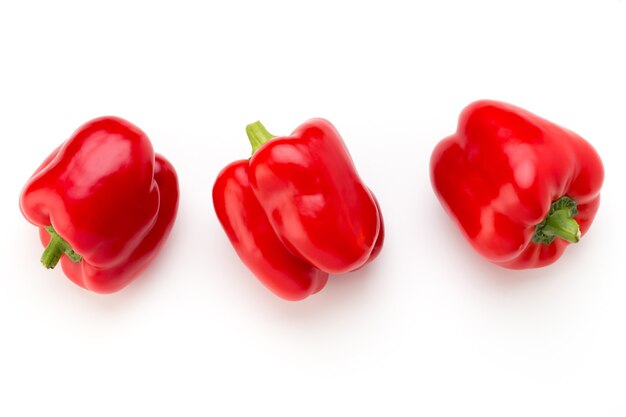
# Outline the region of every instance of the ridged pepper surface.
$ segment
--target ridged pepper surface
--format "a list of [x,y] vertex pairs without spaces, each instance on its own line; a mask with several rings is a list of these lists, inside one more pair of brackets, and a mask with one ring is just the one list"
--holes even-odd
[[602,162],[593,147],[577,134],[515,106],[500,102],[484,100],[469,105],[461,113],[456,133],[440,142],[431,156],[431,180],[433,188],[443,207],[454,220],[475,250],[486,259],[503,267],[517,269],[540,267],[553,263],[561,256],[568,245],[579,241],[589,229],[598,209],[604,174]]
[[20,197],[20,207],[27,220],[39,228],[41,241],[46,248],[40,261],[48,268],[53,268],[60,259],[65,274],[75,283],[96,293],[112,293],[128,285],[154,258],[168,236],[176,217],[179,193],[177,175],[172,165],[161,155],[155,154],[148,138],[139,128],[118,117],[102,117],[84,124],[64,143],[50,154],[25,185]]
[[227,166],[218,176],[213,189],[213,202],[219,220],[238,255],[259,280],[277,295],[288,300],[300,300],[322,289],[326,283],[329,274],[341,274],[360,268],[378,255],[384,239],[382,216],[376,199],[360,178],[344,143],[335,128],[325,119],[312,119],[298,127],[290,136],[274,137],[258,122],[247,126],[248,137],[253,146],[253,156],[248,160],[237,161]]

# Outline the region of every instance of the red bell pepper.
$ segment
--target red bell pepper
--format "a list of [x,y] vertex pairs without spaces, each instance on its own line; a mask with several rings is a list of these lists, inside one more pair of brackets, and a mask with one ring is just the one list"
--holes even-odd
[[517,269],[540,267],[553,263],[561,256],[568,245],[577,242],[588,230],[598,209],[604,173],[601,160],[590,144],[576,134],[515,106],[499,102],[485,100],[470,104],[460,115],[457,132],[437,145],[431,157],[431,180],[434,190],[442,205],[459,226],[466,238],[477,252],[488,260],[506,268]]
[[178,204],[178,183],[175,169],[163,156],[155,154],[148,138],[139,128],[120,118],[104,117],[90,121],[82,126],[44,161],[26,184],[20,197],[20,207],[27,220],[40,228],[40,238],[46,248],[41,260],[45,267],[53,269],[60,259],[64,272],[71,280],[82,287],[98,293],[109,293],[119,290],[130,283],[154,258],[170,232],[176,216]]
[[213,189],[214,206],[219,220],[238,255],[259,280],[277,295],[288,300],[300,300],[322,289],[326,283],[330,273],[339,274],[357,269],[375,258],[382,247],[384,236],[382,217],[376,199],[359,177],[347,149],[335,128],[327,120],[313,119],[303,124],[288,137],[274,137],[258,122],[249,125],[246,130],[253,149],[252,159],[236,161],[220,172]]

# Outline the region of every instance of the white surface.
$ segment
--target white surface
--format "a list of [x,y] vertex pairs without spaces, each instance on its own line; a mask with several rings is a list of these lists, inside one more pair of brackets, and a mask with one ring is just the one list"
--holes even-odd
[[[0,179],[2,185],[0,309],[0,412],[1,416],[219,415],[626,416],[626,313],[625,244],[626,3],[618,0],[493,2],[482,1],[386,2],[172,2],[167,6],[150,2],[3,2],[0,6],[0,137],[4,148]],[[243,127],[260,118],[271,132],[284,134],[315,115],[330,119],[342,133],[363,178],[380,199],[387,225],[387,243],[379,260],[361,272],[333,278],[322,292],[301,303],[285,303],[262,288],[239,261],[218,224],[211,202],[211,186],[221,167],[250,153]],[[595,146],[605,162],[606,178],[600,210],[591,231],[556,264],[546,269],[512,272],[488,264],[472,253],[437,202],[428,182],[428,159],[436,142],[455,130],[458,113],[466,104],[481,97],[509,101],[578,132]],[[16,204],[21,187],[44,157],[84,121],[105,114],[117,114],[140,126],[177,168],[182,189],[178,221],[161,257],[141,279],[119,294],[102,296],[83,291],[65,278],[61,270],[46,271],[37,263],[41,249],[35,229],[23,219]]]

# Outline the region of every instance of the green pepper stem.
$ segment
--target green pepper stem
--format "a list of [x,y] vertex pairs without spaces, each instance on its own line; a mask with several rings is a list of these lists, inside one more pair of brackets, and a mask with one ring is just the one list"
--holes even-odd
[[252,155],[265,143],[276,136],[269,133],[265,127],[259,120],[246,126],[246,132],[250,142],[252,146]]
[[572,243],[577,243],[581,237],[580,227],[573,217],[578,214],[577,205],[576,201],[566,196],[564,196],[552,203],[551,207],[547,216],[541,223],[536,226],[533,238],[533,242],[538,243],[550,244],[557,237]]
[[568,209],[560,209],[549,215],[545,225],[542,230],[544,235],[559,237],[571,243],[576,243],[580,240],[581,234],[578,223],[572,218]]
[[41,263],[48,269],[54,268],[58,263],[62,255],[65,254],[74,262],[78,262],[83,258],[72,249],[72,248],[61,236],[57,234],[55,230],[51,225],[45,228],[49,233],[51,238],[41,257]]

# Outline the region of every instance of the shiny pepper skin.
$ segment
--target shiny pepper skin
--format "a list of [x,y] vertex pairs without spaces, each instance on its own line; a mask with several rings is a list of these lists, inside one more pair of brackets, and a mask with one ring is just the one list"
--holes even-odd
[[321,290],[327,282],[329,274],[341,274],[360,268],[378,255],[384,241],[384,229],[379,206],[375,198],[359,177],[346,147],[335,128],[325,119],[312,119],[298,127],[289,137],[274,137],[258,122],[248,126],[247,132],[253,147],[253,156],[248,160],[235,161],[219,173],[213,189],[213,198],[216,214],[238,255],[259,280],[277,295],[288,300],[300,300]]
[[177,175],[172,165],[161,155],[155,154],[148,138],[139,128],[122,119],[114,117],[102,117],[84,124],[43,162],[26,184],[20,197],[20,207],[27,220],[39,228],[41,241],[47,247],[42,258],[44,265],[50,269],[60,260],[64,273],[74,282],[84,288],[99,293],[111,293],[123,288],[142,272],[155,257],[169,234],[176,217],[179,196]]
[[505,268],[518,269],[541,267],[556,262],[570,243],[575,243],[588,231],[598,209],[604,174],[602,162],[593,147],[578,135],[522,109],[506,103],[484,100],[469,105],[461,112],[456,133],[440,142],[433,151],[430,164],[432,186],[443,207],[460,228],[464,236],[478,253],[488,260]]

